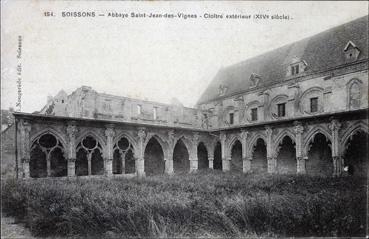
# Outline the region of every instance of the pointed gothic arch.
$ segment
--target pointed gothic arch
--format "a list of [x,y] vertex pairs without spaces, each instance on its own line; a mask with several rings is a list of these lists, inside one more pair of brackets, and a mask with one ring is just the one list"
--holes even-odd
[[190,159],[189,161],[190,154],[190,150],[186,144],[184,138],[185,137],[181,137],[177,139],[173,149],[173,167],[174,173],[185,173],[189,172],[190,168]]
[[165,150],[163,147],[163,142],[160,142],[160,138],[156,136],[152,135],[145,144],[144,155],[144,170],[146,175],[149,176],[156,175],[160,175],[164,174],[165,170]]
[[198,164],[198,170],[205,169],[209,168],[209,153],[208,148],[204,142],[200,141],[197,146],[197,150]]
[[231,168],[230,166],[231,171],[240,172],[244,171],[243,170],[243,166],[242,151],[242,141],[238,139],[235,139],[234,142],[233,142],[229,152],[231,160]]
[[313,132],[313,133],[307,142],[306,148],[306,152],[307,158],[305,165],[306,165],[306,170],[307,174],[325,176],[333,176],[333,163],[331,145],[331,140],[322,131],[318,130]]
[[305,138],[304,136],[303,153],[306,155],[308,152],[310,143],[314,141],[316,135],[320,133],[321,134],[325,136],[328,141],[332,142],[331,133],[324,127],[320,125],[317,126],[313,127],[307,132]]

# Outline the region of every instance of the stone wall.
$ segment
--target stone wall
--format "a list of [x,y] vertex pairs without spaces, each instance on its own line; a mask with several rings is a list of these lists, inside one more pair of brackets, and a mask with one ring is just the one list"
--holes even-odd
[[[275,121],[290,119],[307,116],[312,116],[324,114],[368,108],[368,73],[367,66],[360,64],[346,67],[282,82],[268,88],[263,88],[251,89],[247,92],[226,98],[220,98],[212,102],[199,105],[198,107],[204,111],[209,113],[210,124],[212,129],[252,124],[256,122]],[[318,112],[310,112],[310,98],[318,97]],[[277,104],[285,103],[286,115],[283,117],[278,117]],[[258,117],[257,121],[252,121],[251,116],[251,108],[258,108]],[[234,114],[234,123],[230,125],[229,118],[230,113]]]
[[90,87],[82,86],[68,96],[63,90],[53,98],[49,98],[47,105],[40,113],[49,115],[96,119],[102,119],[126,122],[144,123],[158,125],[171,125],[177,127],[187,127],[200,128],[202,115],[197,109],[185,107],[178,104],[165,104],[149,101],[111,95],[97,92]]

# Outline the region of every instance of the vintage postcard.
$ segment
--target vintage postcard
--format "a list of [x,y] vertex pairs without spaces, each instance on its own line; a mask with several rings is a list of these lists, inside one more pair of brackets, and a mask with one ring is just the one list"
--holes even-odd
[[307,2],[285,1],[17,1],[3,0],[1,7],[1,238],[248,238],[273,237],[368,237],[368,1],[337,2],[321,1]]

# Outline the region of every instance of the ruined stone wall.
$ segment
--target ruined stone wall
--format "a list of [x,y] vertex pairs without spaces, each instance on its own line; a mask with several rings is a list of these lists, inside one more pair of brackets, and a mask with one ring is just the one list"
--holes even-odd
[[158,125],[172,125],[178,127],[187,127],[200,128],[202,115],[197,109],[185,107],[178,105],[165,104],[149,101],[111,95],[98,93],[90,87],[83,86],[68,96],[64,93],[60,93],[52,99],[49,99],[48,103],[40,113],[49,115],[96,119],[103,119],[127,122],[139,122]]

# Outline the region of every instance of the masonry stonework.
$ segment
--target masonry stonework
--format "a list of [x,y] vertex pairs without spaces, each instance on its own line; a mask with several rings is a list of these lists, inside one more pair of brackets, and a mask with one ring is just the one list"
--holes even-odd
[[[355,175],[367,175],[368,117],[368,47],[367,42],[368,24],[366,18],[361,18],[349,23],[234,65],[221,69],[200,98],[195,108],[184,107],[179,103],[166,104],[99,93],[90,87],[83,86],[69,95],[62,91],[50,98],[42,110],[33,114],[14,112],[16,133],[18,177],[52,177],[56,175],[69,177],[103,175],[108,177],[135,176],[196,172],[205,168],[228,171],[275,173],[291,173],[338,176],[347,171]],[[354,60],[347,58],[347,44],[353,44],[357,56]]]

